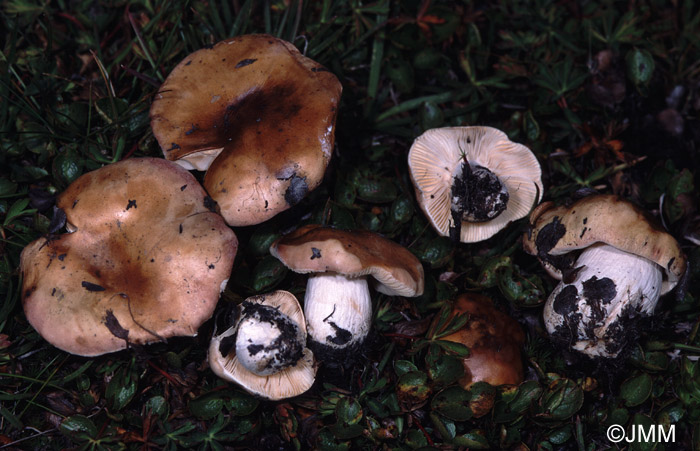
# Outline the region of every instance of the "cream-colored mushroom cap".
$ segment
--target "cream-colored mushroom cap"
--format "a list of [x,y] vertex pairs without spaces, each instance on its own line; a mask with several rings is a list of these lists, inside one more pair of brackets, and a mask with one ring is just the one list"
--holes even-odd
[[317,225],[306,225],[289,234],[277,239],[270,247],[270,253],[292,270],[299,273],[316,273],[331,272],[341,274],[349,278],[355,278],[370,275],[379,283],[375,288],[381,293],[408,297],[422,295],[424,286],[424,272],[419,260],[407,249],[375,233],[367,231],[345,231]]
[[687,267],[686,258],[679,244],[672,236],[656,225],[654,220],[645,212],[633,204],[614,195],[592,195],[581,199],[569,206],[556,206],[551,202],[542,203],[530,214],[530,229],[523,237],[523,246],[526,252],[538,257],[550,274],[558,279],[562,279],[562,272],[569,263],[567,254],[586,248],[595,243],[604,243],[631,254],[642,257],[658,265],[663,271],[664,275],[661,290],[662,295],[673,289],[685,272]]
[[[220,377],[224,379],[238,384],[251,393],[272,400],[285,399],[299,395],[307,391],[314,383],[316,372],[316,367],[312,351],[304,346],[301,357],[295,363],[269,375],[260,375],[248,369],[237,356],[236,349],[236,342],[239,325],[238,323],[219,335],[214,335],[210,343],[208,360],[212,371]],[[306,336],[306,329],[304,316],[300,305],[295,296],[287,291],[280,290],[270,293],[251,297],[244,301],[273,308],[294,324],[302,334],[305,342]]]
[[190,54],[174,68],[157,93],[150,112],[152,129],[167,159],[177,161],[186,167],[207,170],[203,185],[221,208],[221,212],[229,225],[240,226],[260,223],[295,204],[320,184],[332,154],[336,114],[342,86],[334,75],[322,66],[303,55],[290,43],[267,34],[234,37]]
[[237,238],[218,213],[209,210],[214,205],[193,176],[181,167],[162,159],[136,158],[112,164],[83,175],[71,184],[57,199],[57,206],[65,212],[70,233],[39,239],[29,244],[22,252],[20,266],[23,278],[22,302],[27,319],[43,338],[58,348],[74,354],[92,356],[124,349],[128,343],[141,344],[158,341],[174,336],[194,336],[200,325],[210,317],[230,274],[237,248]]
[[[489,238],[505,227],[511,222],[526,216],[539,200],[543,192],[540,166],[535,156],[527,147],[509,140],[506,134],[494,128],[481,126],[467,127],[448,127],[428,130],[415,139],[408,156],[408,163],[418,202],[432,225],[439,234],[448,236],[456,234],[462,242],[468,243],[481,241]],[[507,193],[505,209],[494,217],[476,222],[464,220],[453,215],[455,193],[453,189],[456,179],[461,178],[462,166],[466,161],[472,168],[485,168],[495,176]]]

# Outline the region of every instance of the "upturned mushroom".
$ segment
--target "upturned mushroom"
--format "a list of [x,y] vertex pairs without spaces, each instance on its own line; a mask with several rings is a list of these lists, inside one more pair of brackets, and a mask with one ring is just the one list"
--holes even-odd
[[534,155],[527,147],[509,140],[505,133],[492,127],[474,126],[470,127],[448,127],[427,130],[415,140],[409,152],[408,163],[418,202],[431,224],[438,233],[466,243],[478,242],[490,238],[511,222],[526,216],[542,196],[541,168]]
[[372,303],[367,280],[371,279],[376,290],[387,295],[412,297],[421,295],[424,287],[424,275],[422,266],[416,257],[403,247],[377,234],[366,231],[345,231],[317,225],[307,225],[276,240],[270,247],[270,253],[295,272],[309,274],[304,301],[304,310],[312,346],[318,356],[322,354],[330,359],[356,349],[365,339],[370,329],[372,314]]
[[292,44],[269,35],[260,34],[234,37],[190,54],[173,69],[157,93],[150,112],[152,130],[167,159],[175,161],[189,169],[206,170],[203,186],[221,208],[221,213],[229,225],[238,226],[257,224],[296,204],[320,184],[332,154],[336,114],[342,88],[336,77],[324,67],[301,54]]
[[40,238],[30,244],[22,251],[20,265],[23,278],[22,301],[27,319],[43,338],[58,348],[74,354],[92,356],[120,350],[131,344],[142,344],[164,340],[169,337],[196,335],[198,327],[211,316],[230,275],[237,248],[237,238],[219,215],[210,209],[215,206],[194,177],[181,167],[162,159],[145,158],[125,160],[85,174],[72,183],[57,199],[57,205],[66,215],[66,228],[70,233]]
[[551,275],[561,281],[549,297],[544,307],[544,319],[547,330],[556,339],[589,356],[616,357],[628,343],[631,328],[640,318],[652,314],[660,296],[667,293],[676,286],[686,270],[686,257],[675,239],[655,224],[652,218],[637,206],[614,195],[593,195],[581,199],[568,206],[556,206],[551,202],[546,202],[537,207],[530,216],[530,228],[523,238],[524,251],[536,256]]
[[312,386],[315,379],[316,367],[312,351],[306,347],[307,332],[301,307],[294,295],[286,291],[276,291],[271,293],[247,298],[238,308],[234,325],[219,335],[215,333],[210,343],[208,360],[212,371],[223,379],[236,383],[251,393],[270,400],[278,400],[293,397],[304,393]]
[[467,389],[476,382],[486,382],[494,386],[509,384],[518,384],[522,382],[524,375],[521,352],[522,347],[525,341],[525,335],[520,325],[512,318],[494,307],[492,301],[488,297],[474,293],[466,293],[458,296],[453,306],[453,315],[462,314],[468,314],[469,318],[464,327],[458,331],[441,339],[461,343],[469,348],[469,355],[463,359],[465,374],[459,382],[462,387]]

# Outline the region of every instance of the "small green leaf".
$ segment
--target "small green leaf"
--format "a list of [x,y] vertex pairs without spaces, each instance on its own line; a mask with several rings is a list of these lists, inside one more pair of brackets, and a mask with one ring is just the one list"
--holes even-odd
[[81,440],[85,440],[96,437],[97,433],[97,428],[91,420],[85,416],[81,415],[74,415],[64,419],[60,425],[61,432],[72,439]]
[[130,364],[128,367],[122,367],[118,369],[106,387],[105,396],[110,406],[113,411],[119,411],[131,401],[135,395],[137,390],[137,374]]
[[224,405],[224,401],[220,393],[216,392],[212,393],[208,393],[200,396],[194,399],[189,402],[189,409],[192,414],[198,418],[205,420],[209,420],[218,416]]
[[466,421],[473,417],[473,413],[469,405],[471,396],[469,392],[458,386],[453,386],[445,389],[434,396],[431,402],[431,408],[445,417],[457,421]]
[[626,406],[631,407],[639,405],[646,401],[649,397],[652,391],[653,381],[651,377],[648,373],[642,373],[624,381],[621,386],[620,391],[620,396],[624,401]]
[[406,360],[398,360],[394,362],[394,368],[397,375],[401,376],[406,373],[413,371],[418,371],[417,366],[411,362]]

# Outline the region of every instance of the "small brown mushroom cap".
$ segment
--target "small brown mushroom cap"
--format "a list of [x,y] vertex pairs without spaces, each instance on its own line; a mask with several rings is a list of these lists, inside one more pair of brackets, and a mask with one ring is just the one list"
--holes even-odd
[[453,314],[469,314],[469,320],[462,329],[441,339],[463,344],[469,348],[470,352],[469,356],[463,359],[465,375],[459,382],[466,389],[474,383],[482,381],[495,386],[507,384],[518,384],[522,382],[524,375],[521,354],[521,349],[525,341],[525,335],[520,325],[512,318],[496,309],[489,298],[475,293],[466,293],[458,296],[453,307]]
[[[210,343],[208,360],[212,371],[223,379],[237,383],[251,393],[273,401],[297,396],[307,391],[314,384],[317,368],[312,351],[305,347],[301,359],[294,364],[276,373],[265,376],[257,375],[246,368],[238,359],[235,352],[235,346],[228,346],[229,350],[224,356],[221,349],[227,347],[225,342],[235,336],[237,329],[234,325],[222,333],[213,337]],[[246,301],[260,304],[276,308],[298,326],[306,338],[306,327],[304,315],[301,306],[294,295],[286,291],[280,290],[267,294],[250,297]]]
[[563,265],[556,258],[587,247],[595,243],[604,243],[626,252],[645,258],[659,265],[665,271],[660,294],[664,294],[672,290],[686,271],[686,258],[679,244],[672,236],[656,225],[655,221],[645,212],[633,204],[614,195],[591,195],[574,202],[571,206],[556,206],[551,202],[545,202],[538,206],[530,215],[530,228],[523,238],[523,246],[526,252],[538,257],[550,274],[561,281]]
[[[523,145],[510,141],[505,133],[492,127],[474,126],[470,127],[446,127],[427,130],[413,142],[408,157],[410,174],[415,188],[418,203],[437,232],[444,236],[449,236],[451,227],[459,227],[460,242],[471,243],[488,239],[513,221],[525,217],[539,200],[543,192],[540,165],[532,152]],[[471,164],[483,167],[495,174],[508,190],[509,198],[505,211],[492,219],[484,222],[463,222],[455,225],[451,210],[452,202],[452,188],[457,171],[465,159]]]
[[268,35],[261,34],[235,37],[192,53],[176,66],[161,87],[151,107],[151,127],[167,159],[183,161],[186,168],[208,169],[204,181],[204,187],[218,204],[228,224],[238,226],[260,223],[295,204],[320,184],[332,154],[336,114],[342,87],[334,75],[316,62],[302,55],[292,44]]
[[375,288],[380,292],[386,294],[412,297],[422,295],[424,286],[424,272],[419,260],[407,249],[375,233],[367,231],[345,231],[317,225],[306,225],[289,234],[277,239],[270,247],[270,253],[292,270],[299,273],[311,273],[334,272],[352,278],[372,275],[378,284]]
[[38,239],[27,246],[22,253],[20,266],[23,277],[22,302],[27,319],[43,338],[58,348],[74,354],[92,356],[124,349],[128,343],[143,344],[171,337],[196,335],[198,327],[211,316],[231,271],[237,248],[237,238],[221,217],[207,207],[211,201],[194,177],[181,167],[162,159],[145,158],[125,160],[85,174],[72,183],[57,199],[57,206],[65,212],[70,233]]

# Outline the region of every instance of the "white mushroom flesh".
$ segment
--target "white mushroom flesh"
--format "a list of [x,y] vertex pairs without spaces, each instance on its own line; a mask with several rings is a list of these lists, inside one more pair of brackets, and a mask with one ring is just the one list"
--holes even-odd
[[296,363],[302,356],[306,343],[303,331],[287,316],[274,307],[248,302],[244,302],[241,306],[242,310],[236,338],[236,355],[240,363],[248,370],[258,375],[264,376],[274,374]]
[[547,330],[553,337],[569,341],[572,348],[590,356],[598,356],[610,358],[616,357],[624,347],[629,337],[628,328],[641,316],[651,315],[658,301],[662,284],[662,269],[656,264],[646,259],[620,250],[606,244],[597,244],[584,250],[579,256],[574,266],[573,280],[560,283],[548,298],[544,310],[544,319]]
[[350,278],[333,273],[322,273],[310,276],[308,280],[304,305],[304,310],[309,336],[316,342],[334,349],[344,349],[363,341],[370,329],[372,313],[372,305],[366,277]]

